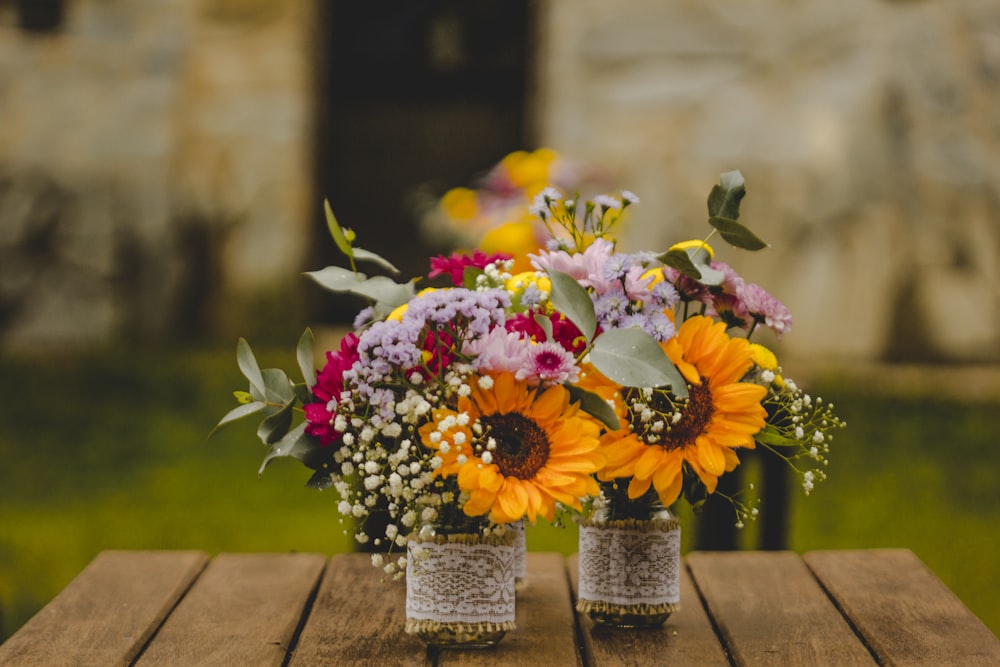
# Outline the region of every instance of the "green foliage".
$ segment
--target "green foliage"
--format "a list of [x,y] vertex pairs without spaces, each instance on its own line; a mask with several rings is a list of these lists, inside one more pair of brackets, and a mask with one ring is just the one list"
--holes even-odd
[[593,302],[588,292],[572,277],[562,272],[553,271],[549,273],[551,283],[551,294],[550,298],[553,306],[578,328],[588,342],[592,340],[596,331],[597,325]]
[[670,387],[673,394],[682,398],[687,396],[686,382],[656,340],[644,330],[636,328],[614,329],[603,333],[595,339],[590,355],[591,363],[607,377],[624,386],[637,387]]

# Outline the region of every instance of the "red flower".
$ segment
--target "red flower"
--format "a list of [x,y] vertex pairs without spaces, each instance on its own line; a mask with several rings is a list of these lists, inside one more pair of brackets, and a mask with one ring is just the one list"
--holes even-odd
[[[575,355],[580,354],[585,348],[587,342],[578,328],[574,324],[556,312],[548,316],[552,324],[553,340],[559,344],[565,349]],[[529,336],[536,341],[546,341],[546,336],[541,326],[536,322],[534,310],[524,313],[519,313],[508,319],[505,325],[507,331]]]

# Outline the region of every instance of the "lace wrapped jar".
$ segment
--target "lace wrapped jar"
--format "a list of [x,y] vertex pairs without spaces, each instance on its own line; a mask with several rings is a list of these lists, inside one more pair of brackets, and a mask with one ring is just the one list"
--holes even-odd
[[496,645],[506,633],[515,628],[515,531],[508,529],[485,535],[480,532],[454,532],[438,528],[431,530],[425,529],[409,540],[406,579],[406,632],[419,636],[430,647],[460,646],[466,648],[487,648]]
[[620,499],[597,509],[587,518],[579,518],[579,589],[576,608],[599,624],[620,627],[660,627],[680,606],[680,521],[652,495],[631,502]]

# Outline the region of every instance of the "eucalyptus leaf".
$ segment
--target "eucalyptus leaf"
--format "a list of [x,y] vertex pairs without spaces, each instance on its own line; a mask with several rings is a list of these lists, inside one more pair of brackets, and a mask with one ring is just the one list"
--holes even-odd
[[550,299],[553,306],[575,325],[585,337],[587,341],[593,340],[597,325],[593,302],[587,290],[573,277],[565,273],[553,270],[549,275],[551,282],[551,292]]
[[727,242],[736,247],[747,250],[754,251],[762,249],[769,245],[753,233],[749,228],[733,219],[721,217],[710,217],[709,222],[720,234]]
[[720,175],[720,183],[713,187],[708,198],[708,205],[709,217],[720,217],[734,220],[738,219],[740,202],[746,193],[744,178],[738,170],[724,173]]
[[476,282],[479,276],[485,273],[483,269],[471,265],[465,267],[463,271],[462,282],[462,287],[471,290],[476,290]]
[[314,335],[310,328],[306,328],[300,337],[296,349],[296,358],[305,383],[310,387],[316,385],[315,355],[314,357]]
[[281,439],[288,431],[291,425],[293,413],[293,403],[290,402],[272,414],[264,418],[259,425],[257,432],[258,436],[264,444],[270,445]]
[[216,425],[209,434],[210,437],[223,427],[233,422],[257,413],[262,411],[266,404],[260,401],[253,402],[239,405],[228,412]]
[[679,248],[675,248],[668,251],[657,257],[658,260],[671,267],[679,271],[683,274],[695,280],[701,280],[701,272],[692,260],[690,255],[683,249]]
[[551,319],[547,316],[541,313],[534,313],[534,320],[539,326],[542,329],[547,341],[554,341],[554,336],[553,327]]
[[305,433],[305,421],[290,431],[277,442],[270,446],[257,474],[261,475],[269,464],[276,458],[289,457],[302,460],[313,450],[320,447],[312,438]]
[[242,336],[238,341],[237,350],[237,356],[238,366],[250,383],[251,393],[256,390],[255,398],[263,397],[264,393],[264,381],[258,364],[249,344]]
[[312,391],[310,386],[304,383],[297,383],[293,385],[293,391],[297,400],[303,404],[310,403],[313,399]]
[[331,488],[334,484],[334,480],[329,472],[318,470],[311,476],[306,485],[307,487],[321,491]]
[[573,385],[563,385],[568,389],[571,402],[580,402],[580,409],[597,419],[611,431],[618,431],[621,427],[620,419],[611,406],[597,394]]
[[393,265],[390,261],[375,253],[358,247],[353,247],[353,255],[354,259],[373,263],[389,271],[394,275],[400,275],[399,269]]
[[367,276],[360,272],[355,272],[342,267],[333,266],[329,266],[316,271],[305,272],[311,278],[323,288],[333,292],[343,293],[350,292],[360,283],[365,280]]
[[264,369],[262,373],[265,389],[265,396],[269,402],[283,406],[294,401],[294,393],[291,382],[286,373],[280,369]]
[[684,398],[687,394],[686,384],[682,376],[653,337],[642,329],[635,327],[621,329],[613,329],[603,333],[595,339],[590,355],[591,362],[603,374],[621,385],[633,387],[663,387],[670,386],[674,394]]
[[333,213],[328,200],[324,200],[324,209],[328,228],[335,243],[342,253],[348,257],[352,257],[352,250],[349,242],[343,230],[337,221]]

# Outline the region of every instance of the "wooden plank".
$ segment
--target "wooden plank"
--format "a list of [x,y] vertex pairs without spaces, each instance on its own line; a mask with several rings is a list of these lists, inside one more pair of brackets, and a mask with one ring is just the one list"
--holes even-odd
[[188,665],[240,665],[244,667],[282,665],[311,596],[316,589],[327,559],[322,554],[243,554],[227,553],[215,558],[158,632],[137,663],[141,667]]
[[803,557],[883,665],[986,666],[1000,665],[1000,641],[911,551],[904,549],[809,552]]
[[129,665],[208,562],[207,554],[197,551],[105,551],[98,554],[64,590],[0,647],[0,664],[7,665],[52,667],[62,665]]
[[564,559],[557,553],[536,553],[528,552],[526,586],[517,593],[515,613],[517,628],[506,635],[496,647],[480,650],[443,650],[438,653],[437,664],[441,667],[456,665],[470,666],[503,666],[544,665],[548,667],[576,667],[582,663],[577,647],[574,615]]
[[372,566],[369,554],[338,554],[328,564],[310,614],[292,656],[291,667],[311,667],[317,665],[350,665],[380,667],[388,665],[432,665],[432,660],[423,644],[417,637],[405,634],[405,584],[401,581],[380,581],[381,571]]
[[875,665],[875,660],[833,604],[799,556],[790,552],[697,552],[687,555],[687,565],[734,664],[738,666]]
[[[662,627],[655,630],[607,628],[596,624],[585,614],[577,614],[587,665],[597,667],[617,665],[631,665],[640,666],[666,664],[676,667],[695,667],[730,664],[698,596],[688,572],[682,568],[680,581],[681,591],[681,609],[671,615]],[[575,599],[578,588],[578,557],[574,555],[567,560]]]

